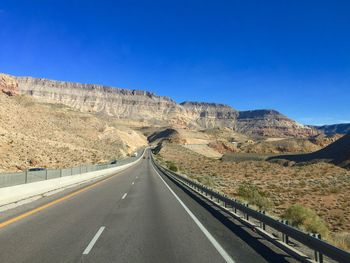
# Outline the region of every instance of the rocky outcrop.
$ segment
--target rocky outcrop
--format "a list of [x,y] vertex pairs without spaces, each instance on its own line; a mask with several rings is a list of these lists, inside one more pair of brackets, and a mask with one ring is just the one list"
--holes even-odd
[[240,111],[237,120],[237,131],[243,133],[257,136],[270,137],[306,137],[318,135],[319,133],[316,129],[300,124],[288,118],[277,111],[273,110],[252,110],[250,111]]
[[170,98],[156,95],[150,92],[138,90],[132,90],[116,88],[100,85],[75,83],[28,77],[14,77],[8,76],[12,81],[10,86],[19,93],[31,96],[48,103],[58,103],[63,104],[80,111],[96,113],[108,115],[117,118],[141,121],[149,125],[158,126],[171,126],[177,128],[187,128],[204,129],[218,127],[222,128],[225,127],[251,135],[279,137],[288,137],[292,136],[301,137],[315,135],[315,129],[301,125],[277,112],[272,110],[242,111],[240,112],[227,105],[213,103],[185,102],[178,104]]
[[327,135],[342,134],[344,135],[350,133],[350,123],[341,123],[343,124],[338,124],[319,126],[311,126],[314,128]]
[[86,112],[102,113],[120,118],[126,118],[136,120],[153,120],[157,122],[167,121],[169,116],[172,117],[179,113],[179,108],[177,104],[169,98],[158,96],[150,92],[138,90],[132,90],[115,88],[99,85],[74,83],[57,81],[27,77],[19,77],[17,80],[20,93],[29,95],[49,103],[60,103],[81,111]]
[[231,107],[227,105],[214,103],[210,103],[190,102],[187,101],[179,104],[186,109],[196,123],[202,127],[208,128],[221,127],[235,128],[238,112]]
[[10,96],[16,95],[18,92],[18,84],[16,78],[5,74],[0,74],[0,90],[4,93]]
[[182,138],[177,130],[171,128],[167,128],[167,129],[162,130],[154,133],[148,137],[148,139],[149,143],[158,144],[158,143],[162,143],[163,141],[167,141],[178,144],[183,144],[186,142],[185,139]]

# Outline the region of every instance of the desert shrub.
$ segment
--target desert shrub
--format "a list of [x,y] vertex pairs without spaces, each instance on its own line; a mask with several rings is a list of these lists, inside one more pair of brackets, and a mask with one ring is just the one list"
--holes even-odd
[[178,170],[178,168],[175,163],[171,162],[172,161],[167,161],[166,164],[169,170],[174,171],[172,172],[177,172]]
[[178,171],[178,167],[174,164],[171,164],[169,167],[170,170],[176,172]]
[[341,192],[341,188],[337,186],[333,185],[335,186],[331,186],[329,189],[329,192],[334,194],[339,193]]
[[269,210],[273,207],[273,203],[268,197],[267,198],[263,192],[259,191],[257,187],[252,185],[248,183],[245,183],[240,185],[238,191],[238,195],[244,199],[249,203],[258,207],[259,209],[268,211]]
[[196,179],[197,181],[203,185],[210,187],[216,186],[215,185],[215,183],[212,177],[207,175],[203,176],[198,176]]
[[291,225],[302,228],[308,232],[317,233],[321,234],[321,236],[327,236],[329,232],[329,231],[324,221],[317,215],[315,211],[300,204],[295,204],[291,206],[284,212],[284,213],[282,217],[287,220],[288,220]]

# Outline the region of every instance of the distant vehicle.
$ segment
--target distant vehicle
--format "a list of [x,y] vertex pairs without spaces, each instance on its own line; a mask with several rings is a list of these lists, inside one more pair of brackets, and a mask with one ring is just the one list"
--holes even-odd
[[143,156],[143,160],[144,159],[147,157]]
[[117,160],[114,160],[109,163],[111,164],[116,164],[117,162]]
[[45,168],[41,168],[37,167],[38,168],[32,168],[28,169],[29,172],[36,171],[42,171],[47,170]]
[[133,155],[133,157],[137,157],[138,155],[136,151]]

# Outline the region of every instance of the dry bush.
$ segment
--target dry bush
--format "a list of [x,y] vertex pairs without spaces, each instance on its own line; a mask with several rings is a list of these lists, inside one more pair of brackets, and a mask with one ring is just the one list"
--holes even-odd
[[295,204],[291,206],[284,212],[284,213],[282,217],[287,220],[291,225],[302,228],[309,232],[321,234],[321,236],[326,237],[328,236],[329,232],[328,228],[323,220],[317,215],[315,211],[300,204]]
[[166,161],[166,166],[167,164],[168,169],[174,172],[177,172],[179,170],[175,163],[174,163],[170,161]]
[[238,191],[238,195],[248,202],[250,204],[257,206],[260,210],[264,210],[266,211],[270,210],[273,206],[273,202],[267,197],[265,195],[262,191],[259,191],[257,187],[249,183],[244,183],[239,186]]
[[196,180],[203,185],[207,186],[208,187],[213,187],[215,186],[215,182],[211,176],[205,175],[207,176],[201,176],[192,178]]

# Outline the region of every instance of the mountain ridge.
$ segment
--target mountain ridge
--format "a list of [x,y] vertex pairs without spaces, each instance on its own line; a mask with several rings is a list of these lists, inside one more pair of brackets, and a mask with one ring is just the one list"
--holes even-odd
[[[157,95],[153,92],[120,88],[116,88],[104,85],[92,84],[85,84],[63,81],[56,81],[43,78],[21,77],[12,76],[5,74],[0,74],[6,77],[8,82],[17,84],[17,93],[23,95],[27,95],[48,103],[60,103],[79,111],[103,114],[121,119],[141,120],[149,123],[149,125],[163,126],[170,125],[176,127],[199,129],[205,129],[217,127],[226,127],[256,136],[297,137],[306,137],[314,135],[318,133],[315,129],[298,123],[288,118],[277,111],[273,110],[264,110],[238,111],[230,106],[219,103],[195,102],[185,102],[178,104],[169,97]],[[250,115],[248,119],[241,117]]]
[[311,126],[313,127],[327,135],[341,134],[345,134],[343,135],[350,133],[350,123],[338,123],[340,124],[336,124],[317,126]]

